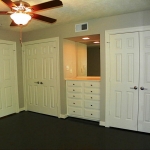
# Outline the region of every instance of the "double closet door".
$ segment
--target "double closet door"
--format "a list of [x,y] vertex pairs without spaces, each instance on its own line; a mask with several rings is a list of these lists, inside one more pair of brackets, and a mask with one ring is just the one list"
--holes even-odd
[[111,84],[110,91],[111,91],[110,96],[110,126],[120,128],[138,131],[146,132],[150,133],[150,31],[146,31],[144,32],[139,32],[119,34],[110,35],[110,56],[111,60],[110,63],[111,69],[110,86]]
[[58,116],[58,110],[57,103],[58,105],[57,78],[57,49],[58,49],[57,45],[57,41],[53,40],[48,41],[44,42],[38,41],[37,43],[35,42],[24,43],[24,52],[25,60],[24,58],[25,68],[24,72],[25,82],[25,96],[27,104],[27,110],[40,113],[54,116]]

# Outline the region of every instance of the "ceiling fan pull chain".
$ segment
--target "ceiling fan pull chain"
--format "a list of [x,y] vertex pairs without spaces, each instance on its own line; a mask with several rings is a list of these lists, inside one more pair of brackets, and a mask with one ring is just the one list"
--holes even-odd
[[20,42],[22,48],[22,25],[20,25]]

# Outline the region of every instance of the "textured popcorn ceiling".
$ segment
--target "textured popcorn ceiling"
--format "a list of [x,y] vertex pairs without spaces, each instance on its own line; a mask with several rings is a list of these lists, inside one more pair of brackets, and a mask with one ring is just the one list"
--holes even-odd
[[[44,22],[33,19],[32,20],[28,25],[23,28],[23,32],[45,28],[50,27],[57,25],[69,23],[74,22],[79,23],[88,20],[96,18],[122,14],[133,12],[141,11],[150,9],[150,0],[62,0],[63,4],[63,7],[41,11],[37,12],[37,13],[53,18],[57,19],[57,22],[53,24],[49,24]],[[9,15],[0,15],[0,28],[5,29],[17,31],[19,31],[19,27],[11,27],[9,26],[11,22]],[[31,6],[37,4],[42,3],[47,1],[49,0],[23,0],[27,2],[31,5]],[[0,0],[0,11],[5,11],[10,10],[4,3]]]

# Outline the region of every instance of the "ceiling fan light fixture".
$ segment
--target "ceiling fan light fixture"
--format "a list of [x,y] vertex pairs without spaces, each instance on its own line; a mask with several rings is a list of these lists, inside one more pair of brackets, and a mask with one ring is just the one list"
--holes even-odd
[[16,12],[10,15],[10,16],[13,21],[18,25],[25,25],[31,20],[31,16],[28,14],[20,12]]

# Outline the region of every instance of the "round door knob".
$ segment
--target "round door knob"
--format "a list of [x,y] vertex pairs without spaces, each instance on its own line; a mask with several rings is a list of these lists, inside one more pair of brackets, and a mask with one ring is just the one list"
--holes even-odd
[[39,84],[41,82],[37,81],[39,82],[33,82]]
[[132,89],[137,90],[138,87],[136,86],[132,87],[129,88]]
[[144,87],[140,87],[141,90],[144,90]]

